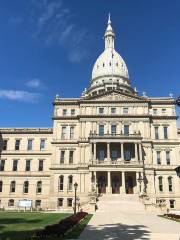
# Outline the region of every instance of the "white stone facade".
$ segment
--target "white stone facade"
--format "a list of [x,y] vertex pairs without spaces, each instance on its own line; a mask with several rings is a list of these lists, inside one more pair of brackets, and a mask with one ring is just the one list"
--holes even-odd
[[48,209],[71,209],[74,201],[74,182],[78,183],[77,193],[81,207],[87,207],[91,202],[91,196],[95,191],[102,194],[134,194],[146,196],[150,205],[165,204],[167,208],[180,209],[180,178],[179,174],[180,158],[180,131],[176,126],[177,118],[175,110],[175,100],[171,97],[160,98],[140,97],[131,86],[126,65],[120,56],[114,49],[114,33],[109,19],[105,35],[105,53],[100,56],[94,66],[90,88],[84,91],[81,97],[64,99],[56,96],[54,103],[53,128],[43,129],[0,129],[0,200],[1,208],[10,209],[17,208],[19,200],[28,199],[33,201],[33,207]]

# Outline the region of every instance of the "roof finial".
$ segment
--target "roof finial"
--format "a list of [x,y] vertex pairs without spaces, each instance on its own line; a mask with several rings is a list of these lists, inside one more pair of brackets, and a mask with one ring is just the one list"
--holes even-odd
[[108,24],[111,24],[111,20],[110,13],[109,11],[108,20]]

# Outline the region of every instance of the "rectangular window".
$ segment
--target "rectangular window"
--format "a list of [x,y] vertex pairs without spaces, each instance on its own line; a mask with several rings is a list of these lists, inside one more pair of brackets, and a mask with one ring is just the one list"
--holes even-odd
[[31,161],[32,160],[26,160],[25,172],[26,171],[30,171]]
[[75,114],[75,109],[71,109],[71,115],[74,116]]
[[169,200],[170,208],[173,209],[175,208],[175,200]]
[[39,181],[37,183],[37,189],[36,190],[37,194],[41,194],[42,192],[42,183],[43,182]]
[[68,198],[67,201],[67,205],[68,207],[72,207],[73,201],[73,199],[72,198]]
[[67,109],[63,109],[63,116],[66,116],[67,114]]
[[61,137],[61,139],[65,139],[66,137],[66,126],[62,126]]
[[27,150],[32,150],[32,146],[33,140],[32,139],[28,139],[28,143]]
[[5,160],[0,160],[0,171],[4,171],[5,165]]
[[15,150],[19,150],[20,148],[20,139],[16,139],[15,142]]
[[162,110],[162,114],[166,114],[166,109],[163,108]]
[[159,177],[159,191],[162,192],[163,192],[163,181],[162,177]]
[[64,164],[65,156],[65,151],[63,151],[65,150],[61,151],[60,158],[60,164]]
[[159,129],[156,125],[154,128],[155,132],[155,139],[159,139]]
[[72,125],[70,128],[70,139],[74,139],[74,127]]
[[118,154],[117,150],[112,150],[111,155],[111,157],[112,161],[116,161],[118,158]]
[[99,161],[104,161],[105,157],[105,152],[102,148],[100,151],[99,149]]
[[168,139],[168,127],[166,126],[163,127],[164,133],[164,139]]
[[2,192],[3,188],[3,181],[0,181],[0,192]]
[[99,108],[99,114],[104,114],[104,108]]
[[161,163],[161,155],[160,157],[161,153],[162,152],[158,151],[156,152],[157,156],[157,164],[160,165]]
[[112,135],[116,135],[116,127],[117,129],[116,125],[111,125],[111,133]]
[[63,205],[63,198],[58,198],[58,205],[57,203],[58,207],[62,207]]
[[38,172],[39,171],[43,171],[44,164],[44,160],[39,160]]
[[4,151],[7,150],[7,144],[8,140],[6,139],[4,139],[3,142],[3,148],[2,148]]
[[13,160],[13,166],[12,171],[17,171],[18,160]]
[[166,151],[166,161],[167,165],[170,165],[170,151]]
[[40,149],[41,151],[45,149],[45,139],[41,139],[40,142]]
[[104,125],[99,125],[99,135],[102,136],[104,135]]
[[124,125],[124,135],[129,135],[129,125]]
[[125,150],[124,153],[124,157],[125,161],[130,161],[131,159],[131,154],[130,150]]
[[129,109],[126,107],[124,108],[123,109],[123,114],[128,114]]
[[75,151],[70,151],[69,154],[69,164],[73,164],[74,152]]
[[16,186],[16,182],[14,181],[12,181],[10,187],[10,192],[13,193],[15,192]]
[[116,112],[116,108],[111,108],[111,114],[115,114]]
[[172,177],[168,177],[168,186],[169,192],[172,192],[173,190]]
[[153,109],[153,114],[156,115],[157,115],[157,109]]

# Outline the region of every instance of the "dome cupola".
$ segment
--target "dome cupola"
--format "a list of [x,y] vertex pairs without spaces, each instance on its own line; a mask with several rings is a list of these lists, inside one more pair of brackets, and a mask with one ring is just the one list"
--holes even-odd
[[134,93],[134,91],[131,87],[129,78],[128,71],[126,64],[120,54],[116,52],[115,47],[115,35],[112,26],[110,17],[110,13],[109,16],[106,30],[104,35],[105,47],[104,51],[103,52],[97,59],[94,65],[92,72],[92,78],[90,83],[90,87],[87,91],[87,94],[94,95],[101,93],[104,91],[106,91],[114,89],[121,90],[128,93]]

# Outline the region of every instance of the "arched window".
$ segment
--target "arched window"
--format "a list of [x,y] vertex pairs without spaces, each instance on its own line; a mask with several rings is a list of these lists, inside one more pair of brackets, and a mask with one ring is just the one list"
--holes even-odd
[[162,192],[163,190],[163,177],[161,176],[158,178],[159,182],[159,191]]
[[3,181],[0,181],[0,192],[4,191],[3,190]]
[[10,187],[10,191],[11,193],[15,192],[16,188],[16,182],[15,181],[11,181]]
[[71,174],[68,178],[68,190],[72,191],[73,189],[73,176]]
[[59,191],[63,191],[64,187],[64,176],[61,175],[59,178]]
[[14,206],[14,199],[9,199],[8,204],[9,207]]
[[172,192],[173,190],[173,184],[172,177],[170,175],[168,178],[168,186],[169,192]]
[[37,184],[37,189],[36,190],[37,194],[43,193],[42,192],[42,181],[38,181]]
[[24,182],[23,191],[24,193],[28,193],[29,189],[29,182],[27,181]]

